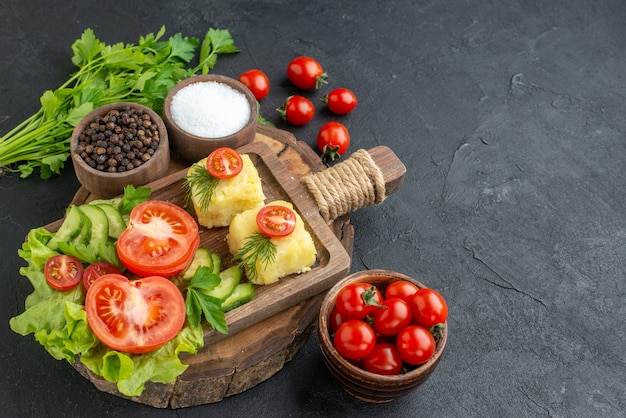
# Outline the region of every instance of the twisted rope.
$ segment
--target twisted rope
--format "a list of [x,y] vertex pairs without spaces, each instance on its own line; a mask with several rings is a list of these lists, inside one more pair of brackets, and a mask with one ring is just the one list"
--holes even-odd
[[302,181],[312,194],[325,221],[329,223],[340,216],[369,205],[381,203],[385,198],[385,183],[382,172],[373,160],[368,152],[364,150],[358,150],[343,162],[326,170],[303,177]]

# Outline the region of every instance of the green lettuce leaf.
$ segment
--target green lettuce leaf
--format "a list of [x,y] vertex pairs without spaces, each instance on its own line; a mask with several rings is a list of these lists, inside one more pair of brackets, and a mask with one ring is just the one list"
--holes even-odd
[[111,382],[116,383],[119,392],[127,396],[140,396],[144,389],[147,381],[164,384],[173,383],[179,375],[187,369],[188,365],[181,362],[179,354],[184,353],[195,354],[203,345],[203,334],[202,327],[192,327],[187,324],[174,339],[155,351],[137,355],[132,355],[107,349],[101,344],[84,353],[79,360],[95,374]]

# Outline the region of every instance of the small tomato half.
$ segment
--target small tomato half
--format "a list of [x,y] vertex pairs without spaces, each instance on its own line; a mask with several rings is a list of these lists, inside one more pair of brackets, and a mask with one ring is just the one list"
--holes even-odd
[[242,171],[243,167],[243,161],[241,155],[236,150],[226,147],[220,147],[209,154],[209,155],[206,161],[206,168],[213,177],[220,179],[226,179],[234,177]]
[[81,261],[77,258],[73,256],[62,254],[61,254],[50,257],[46,262],[44,268],[44,273],[47,283],[52,287],[58,290],[67,290],[78,284],[82,279],[84,270]]
[[156,350],[174,338],[183,327],[185,319],[185,302],[179,289],[168,279],[158,276],[153,276],[129,281],[126,277],[118,274],[107,274],[93,282],[86,294],[85,307],[88,323],[94,334],[103,344],[112,349],[133,354],[140,354]]
[[119,237],[116,246],[117,251],[120,261],[132,272],[142,277],[155,275],[170,277],[179,273],[190,263],[200,242],[198,227],[193,217],[183,209],[172,203],[156,200],[150,200],[137,205],[131,212],[128,226]]

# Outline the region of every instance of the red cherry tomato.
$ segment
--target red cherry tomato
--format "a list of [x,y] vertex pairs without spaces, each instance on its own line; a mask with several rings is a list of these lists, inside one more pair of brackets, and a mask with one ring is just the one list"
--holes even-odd
[[397,337],[396,344],[403,360],[412,365],[420,365],[426,363],[433,355],[436,347],[436,343],[434,338],[430,331],[422,326],[418,325],[410,325],[399,332]]
[[279,205],[266,205],[259,210],[256,217],[257,226],[262,234],[272,238],[275,237],[283,237],[289,235],[294,231],[296,223],[296,217],[294,211],[287,207]]
[[277,111],[281,117],[283,119],[293,125],[301,126],[310,122],[315,114],[315,108],[312,102],[308,99],[302,96],[296,96],[289,96],[282,107],[277,109]]
[[344,320],[340,313],[338,312],[336,308],[331,311],[331,313],[329,317],[329,329],[331,334],[334,334],[342,323],[344,322]]
[[408,303],[410,298],[419,290],[418,286],[408,281],[404,280],[398,280],[389,284],[385,290],[385,299],[395,298],[399,298],[404,300]]
[[371,352],[374,347],[376,342],[375,333],[372,327],[362,320],[350,319],[340,325],[333,339],[334,346],[341,355],[348,359],[355,360],[364,358]]
[[391,298],[380,302],[383,308],[375,310],[373,326],[376,331],[384,335],[394,335],[411,323],[412,317],[411,311],[408,304],[403,300],[399,298]]
[[155,276],[129,281],[126,277],[116,274],[109,274],[101,277],[93,283],[87,292],[85,300],[85,309],[89,326],[98,339],[109,348],[120,351],[135,354],[145,353],[159,348],[176,336],[183,326],[185,319],[185,302],[179,289],[169,280],[163,277]]
[[140,276],[148,276],[155,275],[170,277],[179,273],[190,263],[199,245],[200,240],[198,226],[194,218],[183,209],[176,205],[165,201],[149,200],[138,205],[131,211],[128,226],[120,235],[116,245],[117,253],[121,262],[132,272]]
[[427,288],[419,289],[409,302],[409,305],[412,311],[413,319],[416,323],[428,328],[440,323],[444,323],[447,319],[448,313],[448,309],[447,304],[442,295],[435,290]]
[[287,76],[292,84],[301,89],[309,90],[314,88],[319,89],[322,85],[327,83],[327,75],[318,61],[313,58],[305,56],[300,56],[293,59],[287,66]]
[[354,110],[357,104],[357,99],[355,94],[351,90],[344,88],[337,88],[332,90],[328,95],[324,97],[323,101],[326,102],[328,109],[332,112],[339,115],[343,115],[349,113]]
[[95,280],[104,275],[109,274],[121,274],[118,268],[109,263],[105,262],[97,262],[88,266],[85,270],[83,274],[83,283],[86,290],[88,290],[91,285]]
[[342,123],[331,121],[323,125],[320,129],[317,136],[317,145],[323,160],[330,160],[332,161],[338,158],[346,152],[350,144],[350,135],[346,127]]
[[353,283],[345,286],[338,292],[336,300],[336,309],[344,319],[363,319],[379,306],[383,299],[379,290],[370,284],[366,283]]
[[243,161],[240,154],[236,150],[226,147],[221,147],[210,153],[206,161],[206,167],[209,173],[214,177],[220,179],[226,179],[234,177],[242,171],[243,165]]
[[270,83],[268,78],[266,74],[262,71],[258,69],[252,69],[242,73],[238,78],[238,81],[248,88],[253,94],[257,100],[261,100],[266,97],[269,92],[270,88]]
[[362,360],[363,367],[366,371],[383,375],[396,375],[400,373],[403,365],[403,361],[398,349],[394,344],[386,343],[377,343],[369,354]]
[[50,257],[46,262],[44,268],[44,273],[47,283],[52,287],[58,290],[67,290],[77,285],[82,279],[84,269],[80,260],[73,256],[62,254],[61,254]]

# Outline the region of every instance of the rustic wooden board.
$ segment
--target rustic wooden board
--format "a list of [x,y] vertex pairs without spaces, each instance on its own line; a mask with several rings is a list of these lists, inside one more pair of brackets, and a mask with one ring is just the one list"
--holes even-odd
[[[211,330],[207,334],[209,343],[195,355],[186,357],[182,360],[190,366],[176,382],[168,385],[149,383],[141,396],[129,398],[119,393],[114,385],[92,374],[78,361],[72,365],[101,391],[159,408],[178,408],[218,402],[226,397],[238,394],[266,380],[282,369],[284,364],[292,359],[312,332],[324,292],[312,296],[235,333],[231,332],[225,339],[212,339]],[[267,145],[288,171],[293,180],[298,181],[302,176],[325,169],[317,154],[305,143],[298,141],[288,132],[260,125],[255,141]],[[345,215],[334,221],[328,228],[336,238],[350,259],[355,231],[349,223],[349,216]],[[99,198],[80,188],[71,204],[80,204]],[[187,164],[173,157],[169,171],[170,175],[178,176]],[[59,221],[49,225],[50,230],[58,227]],[[281,192],[282,186],[272,192]],[[174,178],[169,178],[165,183],[169,182]]]

